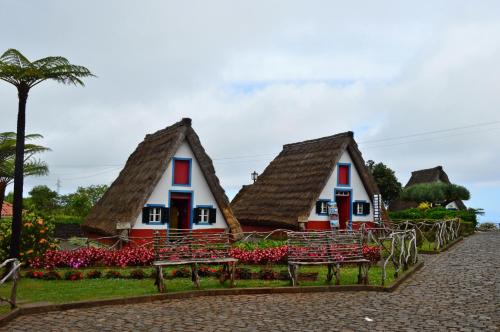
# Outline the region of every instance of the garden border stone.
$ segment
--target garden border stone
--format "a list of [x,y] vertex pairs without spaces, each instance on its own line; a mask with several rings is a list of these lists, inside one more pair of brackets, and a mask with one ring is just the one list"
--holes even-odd
[[419,250],[418,253],[421,254],[428,255],[432,255],[439,254],[448,250],[454,246],[458,243],[462,241],[465,238],[462,236],[460,236],[445,247],[439,250],[434,250],[436,251],[430,250]]
[[213,289],[186,291],[167,293],[139,296],[98,300],[48,304],[27,304],[13,310],[7,314],[0,316],[0,327],[5,325],[9,322],[22,315],[26,315],[44,313],[52,311],[62,311],[74,309],[80,309],[111,305],[135,304],[174,299],[183,299],[206,296],[237,295],[279,294],[288,293],[304,293],[360,291],[389,292],[393,292],[406,280],[423,267],[424,261],[419,261],[401,275],[394,282],[387,286],[367,285],[335,285],[294,287],[290,286],[284,287],[231,288],[227,289]]

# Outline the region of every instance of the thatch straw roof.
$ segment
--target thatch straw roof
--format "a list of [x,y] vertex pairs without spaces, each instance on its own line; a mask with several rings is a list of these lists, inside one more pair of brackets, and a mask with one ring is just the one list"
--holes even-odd
[[118,222],[128,222],[133,225],[161,177],[165,172],[172,158],[184,140],[188,142],[222,213],[226,220],[231,232],[236,233],[241,232],[240,226],[232,211],[227,197],[216,176],[212,161],[205,151],[197,135],[191,126],[191,119],[185,118],[175,124],[153,134],[147,135],[128,159],[124,168],[108,190],[93,208],[81,226],[84,230],[101,234],[112,235],[117,234],[116,226]]
[[242,225],[263,226],[298,229],[298,220],[307,220],[311,210],[333,172],[337,163],[344,151],[348,151],[369,195],[378,194],[378,188],[371,174],[367,168],[351,132],[346,132],[331,136],[297,143],[284,145],[283,150],[267,167],[254,184],[243,187],[231,203],[234,212]]
[[[438,181],[450,184],[451,183],[449,179],[442,166],[437,166],[432,168],[413,171],[411,176],[408,182],[405,186],[405,188],[414,185],[419,184],[426,183],[439,182]],[[418,207],[418,202],[405,201],[401,199],[397,199],[390,203],[390,211],[399,211],[411,208]],[[455,201],[455,202],[460,210],[465,210],[466,208],[465,204],[461,200]]]

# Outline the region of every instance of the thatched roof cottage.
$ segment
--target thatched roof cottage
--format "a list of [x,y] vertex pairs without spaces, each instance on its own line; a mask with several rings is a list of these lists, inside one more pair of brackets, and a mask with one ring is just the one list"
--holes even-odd
[[[438,182],[443,182],[449,184],[451,183],[448,176],[444,170],[442,166],[437,166],[432,168],[413,171],[410,178],[408,182],[405,186],[405,188],[418,184]],[[390,205],[389,210],[394,211],[399,211],[407,209],[414,208],[418,206],[418,202],[405,201],[401,199],[395,199]],[[466,207],[462,200],[458,200],[448,204],[445,208],[449,209],[462,210],[466,210]]]
[[328,208],[334,201],[337,205],[340,228],[357,227],[362,223],[373,223],[375,214],[379,216],[382,211],[379,202],[374,200],[374,196],[379,194],[378,188],[365,163],[351,132],[346,132],[332,136],[285,145],[282,151],[267,167],[254,184],[243,187],[231,203],[233,210],[244,230],[265,230],[282,228],[289,229],[330,229],[330,217]]
[[228,230],[236,234],[242,230],[232,211],[227,197],[217,178],[212,161],[205,151],[197,135],[191,125],[191,119],[185,118],[179,122],[153,134],[147,135],[128,159],[124,168],[105,194],[93,208],[81,227],[87,232],[102,235],[115,235],[121,232],[120,229],[130,228],[130,237],[150,237],[155,230],[166,230],[167,228],[220,231]]

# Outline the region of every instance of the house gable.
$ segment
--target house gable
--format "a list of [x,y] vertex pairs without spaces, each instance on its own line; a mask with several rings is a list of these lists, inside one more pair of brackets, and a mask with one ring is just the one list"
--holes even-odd
[[[347,190],[351,192],[351,210],[352,208],[352,202],[366,202],[371,204],[370,213],[365,215],[356,215],[353,211],[352,216],[353,222],[373,221],[373,211],[372,200],[362,180],[359,172],[355,164],[348,151],[345,149],[340,158],[321,193],[320,194],[318,200],[333,201],[335,198],[335,191]],[[329,220],[329,215],[321,214],[316,213],[316,202],[314,202],[307,221],[318,221],[325,222]],[[339,184],[339,166],[344,165],[349,167],[349,185],[345,185]]]
[[[207,207],[211,207],[216,209],[216,220],[215,224],[208,225],[202,224],[196,224],[192,219],[192,229],[205,229],[209,228],[228,229],[228,224],[211,190],[193,151],[187,140],[184,140],[169,162],[166,170],[162,175],[145,204],[145,206],[161,206],[170,207],[170,201],[169,197],[174,193],[190,193],[192,196],[192,209],[200,206]],[[183,184],[179,185],[175,184],[174,178],[173,165],[176,160],[190,161],[190,185]],[[142,222],[142,211],[137,217],[132,229],[164,229],[165,225],[156,225],[146,224]],[[191,210],[191,219],[195,218]]]

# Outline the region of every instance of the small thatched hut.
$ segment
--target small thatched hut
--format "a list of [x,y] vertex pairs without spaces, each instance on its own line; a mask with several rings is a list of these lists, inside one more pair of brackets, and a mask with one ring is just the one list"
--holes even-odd
[[147,135],[128,159],[124,168],[105,194],[93,208],[81,227],[88,233],[103,235],[115,235],[128,228],[132,237],[150,237],[155,230],[163,230],[169,228],[222,231],[228,229],[234,233],[240,232],[241,228],[231,209],[228,199],[216,176],[212,161],[205,151],[191,125],[191,119],[185,119],[153,134]]
[[[443,182],[449,184],[451,183],[447,175],[442,166],[437,166],[432,168],[413,171],[410,178],[408,182],[405,186],[405,188],[418,184],[437,182]],[[399,211],[407,209],[414,208],[418,206],[418,202],[406,201],[401,199],[397,199],[390,203],[389,211]],[[447,204],[446,209],[466,210],[466,207],[462,200],[458,200]]]
[[357,227],[362,223],[373,223],[375,214],[380,216],[383,209],[377,201],[374,202],[374,196],[379,194],[378,188],[364,161],[351,131],[332,136],[286,145],[281,152],[267,167],[254,184],[243,187],[231,203],[234,211],[244,230],[265,230],[282,228],[291,229],[330,229],[330,212],[328,208],[334,201],[337,205],[340,228]]

